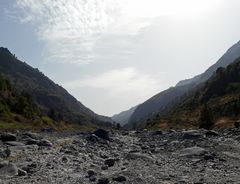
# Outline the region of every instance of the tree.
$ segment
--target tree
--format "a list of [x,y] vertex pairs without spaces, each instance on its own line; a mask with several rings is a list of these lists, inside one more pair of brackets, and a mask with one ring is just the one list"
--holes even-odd
[[201,111],[200,115],[200,119],[199,128],[212,129],[214,125],[214,120],[212,110],[207,104],[205,104]]
[[121,127],[120,123],[118,123],[117,122],[116,127],[119,131],[121,128]]

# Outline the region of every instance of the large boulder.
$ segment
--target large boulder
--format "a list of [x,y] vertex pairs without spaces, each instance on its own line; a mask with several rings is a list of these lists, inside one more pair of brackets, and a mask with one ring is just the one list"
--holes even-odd
[[12,141],[16,141],[17,138],[15,134],[9,133],[3,133],[5,134],[1,134],[0,139],[1,141],[2,139],[2,142]]
[[97,129],[93,134],[102,139],[109,140],[109,132],[103,129]]

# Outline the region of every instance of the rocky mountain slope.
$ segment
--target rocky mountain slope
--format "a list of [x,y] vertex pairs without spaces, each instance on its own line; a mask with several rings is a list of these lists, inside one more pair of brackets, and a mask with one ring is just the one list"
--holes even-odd
[[0,48],[0,73],[9,79],[14,89],[20,93],[25,93],[31,96],[31,97],[43,114],[50,116],[57,121],[64,121],[69,123],[86,124],[90,123],[99,124],[103,123],[102,119],[111,121],[110,118],[102,117],[96,114],[78,101],[72,96],[63,88],[52,81],[37,69],[33,68],[24,62],[18,60],[8,49],[4,48]]
[[171,111],[163,115],[159,116],[153,118],[148,121],[148,127],[158,127],[162,126],[169,127],[190,127],[188,126],[209,128],[218,127],[229,127],[233,126],[233,122],[237,121],[240,117],[240,59],[237,59],[235,62],[229,65],[225,68],[222,67],[218,68],[214,75],[203,84],[201,84],[193,91],[187,95],[180,101],[172,105]]
[[146,101],[140,105],[138,107],[132,115],[129,120],[129,122],[128,127],[132,128],[137,126],[137,128],[140,124],[144,124],[148,118],[154,116],[163,110],[171,103],[172,103],[186,93],[193,89],[199,84],[205,81],[211,77],[214,72],[220,67],[225,67],[236,60],[240,55],[240,42],[238,42],[227,51],[216,63],[209,68],[202,74],[195,77],[191,79],[180,81],[176,86],[162,92],[158,94]]
[[133,107],[126,111],[124,111],[118,114],[114,115],[111,117],[113,121],[116,121],[114,122],[121,124],[119,125],[123,126],[127,124],[129,119],[134,112],[137,107],[136,105],[135,107]]

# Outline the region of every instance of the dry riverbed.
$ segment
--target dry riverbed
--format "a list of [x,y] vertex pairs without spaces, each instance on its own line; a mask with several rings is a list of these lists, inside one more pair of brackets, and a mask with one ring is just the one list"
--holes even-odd
[[51,183],[58,184],[106,184],[110,183],[141,184],[153,184],[192,183],[196,184],[213,183],[240,183],[240,129],[232,129],[219,132],[203,130],[187,131],[170,131],[108,132],[101,130],[95,132],[66,134],[60,133],[33,133],[29,132],[12,134],[3,132],[1,133],[0,166],[0,183],[7,184],[26,184],[30,183],[43,184],[47,184]]

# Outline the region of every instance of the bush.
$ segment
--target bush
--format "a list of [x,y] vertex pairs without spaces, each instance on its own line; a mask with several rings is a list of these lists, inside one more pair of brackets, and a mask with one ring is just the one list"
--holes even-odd
[[213,109],[209,108],[207,104],[205,104],[201,111],[200,115],[200,119],[199,128],[210,129],[212,129],[214,126],[214,120],[212,110]]

